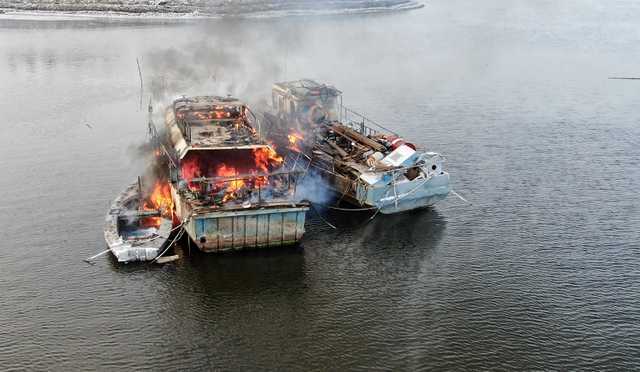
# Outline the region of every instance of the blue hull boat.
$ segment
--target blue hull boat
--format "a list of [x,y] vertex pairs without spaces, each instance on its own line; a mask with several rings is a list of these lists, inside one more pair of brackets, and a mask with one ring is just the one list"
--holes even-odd
[[326,186],[340,196],[338,200],[348,202],[358,209],[371,209],[387,215],[430,206],[446,198],[450,191],[449,175],[443,168],[445,158],[438,153],[427,151],[405,140],[393,131],[344,106],[342,102],[342,92],[331,86],[310,80],[275,83],[272,93],[273,110],[264,116],[270,135],[280,145],[288,142],[289,149],[296,154],[296,170],[306,171],[321,178]]

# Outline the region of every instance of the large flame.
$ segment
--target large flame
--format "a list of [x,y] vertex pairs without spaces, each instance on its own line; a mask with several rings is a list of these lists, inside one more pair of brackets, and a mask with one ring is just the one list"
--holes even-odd
[[[224,177],[238,177],[238,171],[234,167],[223,164],[217,169],[217,176]],[[225,183],[227,193],[234,193],[238,191],[245,186],[244,180],[240,179],[231,179],[233,180],[223,182]]]
[[161,212],[162,217],[147,217],[144,222],[145,225],[159,227],[162,221],[162,218],[172,218],[173,208],[173,199],[172,199],[170,186],[167,182],[157,181],[151,193],[144,202],[142,208],[144,210],[157,210]]
[[173,207],[173,200],[171,194],[170,184],[166,182],[158,181],[155,186],[149,198],[150,202],[155,208],[160,210],[165,217],[170,217],[172,213]]
[[253,149],[254,161],[256,168],[265,173],[269,171],[269,165],[279,165],[283,163],[283,158],[277,154],[275,150],[270,147],[263,147],[259,148]]
[[182,179],[187,180],[189,187],[194,190],[200,190],[200,185],[194,182],[193,183],[193,179],[202,177],[202,172],[198,158],[194,157],[192,158],[186,158],[182,161],[181,168],[181,175]]
[[[270,145],[249,150],[235,150],[217,153],[207,151],[188,156],[181,162],[181,175],[192,191],[201,192],[210,192],[217,195],[221,195],[223,203],[250,195],[250,190],[262,188],[269,185],[269,178],[268,173],[283,163],[283,159]],[[201,177],[210,178],[223,177],[227,179],[219,179],[214,181],[212,189],[202,187],[200,183],[193,180]]]

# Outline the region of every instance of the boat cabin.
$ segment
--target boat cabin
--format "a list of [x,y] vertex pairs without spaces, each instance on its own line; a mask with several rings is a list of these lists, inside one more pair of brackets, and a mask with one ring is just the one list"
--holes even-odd
[[260,139],[260,130],[258,121],[245,104],[233,97],[206,96],[198,96],[194,97],[182,97],[174,101],[172,106],[167,110],[165,120],[168,125],[170,141],[173,145],[179,158],[183,159],[190,150],[227,149],[248,149],[267,146],[265,142]]
[[296,243],[304,232],[305,213],[308,209],[308,202],[296,201],[295,195],[298,172],[285,170],[283,166],[284,160],[271,145],[262,139],[260,123],[245,104],[232,97],[206,96],[180,97],[167,109],[165,120],[169,142],[173,150],[170,154],[169,174],[171,193],[177,219],[181,220],[190,239],[203,251],[222,251],[253,247],[264,247]]
[[281,196],[292,190],[293,183],[289,173],[281,171],[283,160],[269,144],[260,137],[260,127],[259,122],[244,103],[232,97],[206,96],[182,97],[174,101],[166,113],[166,123],[170,142],[174,150],[174,155],[169,168],[169,178],[174,188],[191,201],[198,200],[206,205],[224,206],[232,208],[236,204],[255,199],[262,201],[266,193]]
[[274,84],[272,91],[272,104],[275,110],[279,115],[284,116],[289,120],[296,120],[303,124],[313,124],[325,120],[333,121],[339,120],[340,110],[342,103],[342,92],[332,86],[325,84],[321,84],[309,79],[302,79],[302,80],[283,82]]

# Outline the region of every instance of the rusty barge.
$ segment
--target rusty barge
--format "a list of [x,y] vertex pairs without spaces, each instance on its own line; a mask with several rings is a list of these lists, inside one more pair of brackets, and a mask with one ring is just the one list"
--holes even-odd
[[305,231],[305,219],[309,204],[295,199],[296,184],[300,176],[299,171],[288,169],[283,158],[277,154],[274,148],[261,137],[260,123],[245,103],[231,97],[199,96],[177,98],[165,112],[166,140],[170,148],[164,151],[169,160],[169,183],[175,216],[196,246],[203,252],[218,252],[250,248],[281,246],[299,242]]

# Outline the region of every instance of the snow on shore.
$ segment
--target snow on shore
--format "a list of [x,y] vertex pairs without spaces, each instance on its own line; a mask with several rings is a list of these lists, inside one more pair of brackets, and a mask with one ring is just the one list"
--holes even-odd
[[368,13],[407,10],[423,7],[422,3],[412,0],[326,0],[322,1],[312,0],[0,0],[0,11],[4,16],[25,17],[42,15],[57,16],[82,15],[87,16],[143,16],[166,17],[223,17],[227,16],[250,17],[272,17],[292,15],[310,15],[356,13]]

